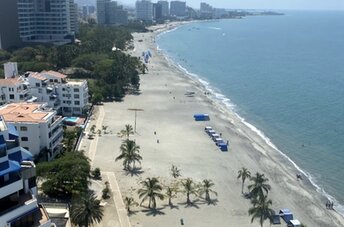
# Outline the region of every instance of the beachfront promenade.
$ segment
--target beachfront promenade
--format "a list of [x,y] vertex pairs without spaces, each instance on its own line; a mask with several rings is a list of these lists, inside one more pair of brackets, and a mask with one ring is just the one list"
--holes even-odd
[[[89,139],[85,136],[79,149],[83,149],[91,160],[93,167],[98,167],[102,170],[103,181],[109,181],[113,195],[105,206],[105,214],[103,222],[97,226],[179,226],[182,218],[187,226],[257,226],[257,223],[251,224],[247,211],[251,206],[249,200],[243,198],[241,194],[241,181],[237,179],[237,172],[242,167],[246,167],[253,173],[258,171],[266,175],[272,188],[269,196],[273,202],[273,208],[277,211],[282,208],[288,208],[293,211],[296,218],[309,226],[341,226],[342,219],[334,212],[326,210],[324,202],[306,180],[297,181],[295,177],[296,172],[295,168],[269,146],[259,137],[245,126],[234,114],[217,107],[215,103],[207,96],[197,82],[190,81],[176,68],[168,64],[165,59],[156,52],[153,41],[155,33],[133,34],[137,40],[142,38],[143,42],[135,42],[135,50],[132,54],[139,57],[143,51],[151,49],[153,57],[148,65],[149,73],[141,76],[141,95],[127,95],[123,102],[109,103],[96,107],[86,131],[94,124],[100,129],[104,125],[110,133],[97,136],[93,139]],[[161,184],[168,185],[173,181],[169,171],[172,163],[182,170],[182,178],[190,177],[197,182],[210,178],[215,184],[214,190],[218,192],[215,202],[209,206],[201,199],[191,196],[195,206],[186,206],[185,197],[182,193],[172,200],[175,206],[172,210],[167,204],[168,200],[157,201],[158,212],[152,212],[144,207],[133,207],[133,213],[128,219],[122,199],[126,197],[134,197],[136,201],[140,203],[137,192],[140,187],[140,182],[148,177],[158,177]],[[133,174],[128,174],[123,170],[121,161],[115,162],[115,157],[119,155],[119,150],[122,140],[116,134],[127,124],[134,125],[134,113],[128,109],[139,108],[144,110],[137,113],[137,133],[131,137],[140,147],[140,153],[143,158],[141,170]],[[221,152],[204,132],[204,127],[207,123],[222,133],[223,138],[230,141],[230,148],[228,152]],[[208,122],[195,122],[192,117],[196,113],[208,113],[212,119]],[[184,94],[189,91],[195,91],[195,97],[188,97]]]

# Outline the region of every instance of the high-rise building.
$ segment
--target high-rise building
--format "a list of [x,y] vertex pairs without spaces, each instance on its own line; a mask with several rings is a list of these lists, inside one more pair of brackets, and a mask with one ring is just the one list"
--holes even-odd
[[21,41],[19,35],[18,13],[17,8],[17,0],[1,0],[0,3],[0,49],[7,49],[11,47],[19,46],[21,45]]
[[166,17],[165,18],[169,16],[169,2],[167,1],[158,1],[157,4],[160,5],[161,5],[162,13],[162,17]]
[[18,15],[20,36],[23,42],[48,42],[60,44],[71,42],[74,40],[74,35],[77,30],[77,8],[73,0],[18,0]]
[[107,24],[108,22],[108,10],[110,2],[110,0],[97,0],[97,20],[98,24]]
[[186,2],[178,1],[171,1],[170,4],[170,15],[172,16],[181,17],[185,17],[186,15]]
[[0,205],[0,226],[24,226],[47,227],[53,226],[44,207],[38,204],[36,196],[37,195],[36,176],[36,167],[33,161],[33,155],[27,150],[20,146],[20,142],[17,130],[13,125],[6,123],[4,118],[0,115]]
[[200,17],[203,18],[212,18],[213,14],[213,7],[210,5],[204,2],[201,2],[200,5]]
[[162,5],[158,4],[159,3],[154,3],[153,6],[153,18],[156,20],[162,20],[163,16],[162,15]]
[[136,18],[137,20],[148,21],[152,21],[153,19],[153,5],[151,1],[149,0],[140,0],[136,1]]
[[97,0],[97,18],[98,24],[109,25],[120,25],[127,24],[128,22],[128,12],[122,8],[124,7],[120,5],[115,1],[105,0]]

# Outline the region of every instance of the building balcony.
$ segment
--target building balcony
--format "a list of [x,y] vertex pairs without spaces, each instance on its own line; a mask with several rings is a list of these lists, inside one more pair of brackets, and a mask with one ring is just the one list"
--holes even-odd
[[52,131],[54,128],[55,127],[56,127],[61,124],[62,124],[63,118],[62,116],[57,116],[57,115],[53,117],[53,124],[52,122],[51,127]]
[[31,212],[37,210],[38,207],[37,200],[31,193],[26,193],[28,194],[19,194],[21,195],[13,194],[11,195],[1,199],[0,216],[2,220],[6,220],[8,223],[13,222],[10,220],[15,220],[23,215]]
[[0,198],[3,198],[20,190],[23,189],[23,182],[19,175],[15,174],[17,175],[12,175],[9,181],[6,181],[0,180]]

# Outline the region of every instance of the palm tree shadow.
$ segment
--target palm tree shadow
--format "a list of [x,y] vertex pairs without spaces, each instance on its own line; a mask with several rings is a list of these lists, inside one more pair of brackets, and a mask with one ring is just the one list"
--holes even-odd
[[162,206],[165,208],[168,207],[172,210],[172,209],[176,209],[179,210],[179,206],[172,204],[171,205],[167,204]]
[[147,208],[141,212],[147,213],[146,214],[146,216],[152,216],[161,215],[165,215],[165,213],[161,211],[161,210],[165,209],[163,207],[161,208],[154,208],[156,209],[150,208],[151,209]]
[[208,201],[209,200],[204,200],[204,204],[216,206],[218,202],[218,200],[216,197],[215,199],[211,199]]
[[128,176],[128,175],[133,176],[138,176],[144,172],[141,167],[133,167],[135,168],[125,169],[125,175]]
[[137,211],[130,211],[129,213],[128,211],[128,216],[131,216],[136,214],[137,213],[139,212]]
[[198,205],[200,201],[197,199],[195,200],[194,201],[189,203],[185,202],[183,203],[179,203],[180,205],[184,205],[184,208],[192,207],[198,209],[199,209],[199,206]]

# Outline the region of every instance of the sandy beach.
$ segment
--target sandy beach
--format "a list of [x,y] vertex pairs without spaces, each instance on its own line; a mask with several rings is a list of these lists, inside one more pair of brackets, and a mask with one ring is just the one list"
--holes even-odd
[[[334,211],[325,208],[326,198],[322,197],[305,177],[301,180],[296,180],[297,169],[284,157],[270,146],[238,118],[235,113],[222,107],[211,98],[211,94],[205,94],[205,90],[199,82],[193,80],[166,60],[162,54],[157,51],[154,40],[155,35],[165,30],[173,28],[176,24],[152,27],[153,32],[134,34],[134,50],[129,53],[135,56],[141,56],[142,52],[150,50],[153,56],[147,65],[149,72],[141,76],[141,95],[127,95],[122,102],[106,103],[95,108],[100,112],[89,125],[96,124],[99,128],[103,125],[108,126],[108,130],[113,132],[96,138],[96,142],[83,141],[81,148],[85,150],[92,161],[94,167],[100,167],[102,172],[107,173],[107,178],[113,173],[122,198],[127,197],[134,197],[136,201],[140,202],[136,191],[140,188],[140,182],[148,177],[157,177],[163,185],[170,185],[173,181],[169,170],[172,164],[181,169],[182,178],[191,178],[196,182],[200,182],[204,179],[211,179],[215,184],[214,190],[218,193],[217,197],[211,195],[216,201],[212,204],[208,205],[202,198],[191,196],[195,206],[185,206],[186,196],[181,193],[172,200],[175,206],[170,209],[167,199],[157,202],[158,207],[157,212],[153,212],[143,207],[135,207],[129,218],[131,226],[139,227],[172,226],[180,226],[180,219],[183,219],[186,226],[204,227],[209,226],[259,226],[258,222],[251,223],[251,218],[248,214],[248,210],[251,206],[250,201],[241,196],[241,181],[237,179],[237,171],[244,166],[251,171],[252,175],[258,172],[265,174],[272,188],[269,195],[273,203],[272,207],[276,212],[283,208],[288,208],[293,212],[294,217],[309,227],[322,226],[344,226],[344,218]],[[140,147],[140,153],[143,158],[141,172],[131,175],[123,171],[122,162],[115,162],[115,158],[120,154],[119,148],[123,140],[115,135],[127,124],[134,125],[134,112],[127,109],[138,108],[144,110],[137,112],[137,133],[132,137]],[[230,140],[229,152],[221,152],[219,149],[204,131],[206,125],[212,126],[217,132],[221,133],[224,140]],[[210,115],[210,121],[202,122],[197,122],[192,118],[195,113],[206,113]],[[113,216],[113,220],[106,219],[100,226],[127,226]],[[186,96],[185,92],[196,92],[193,97]],[[283,227],[287,225],[281,219]],[[264,226],[270,226],[267,221]]]

